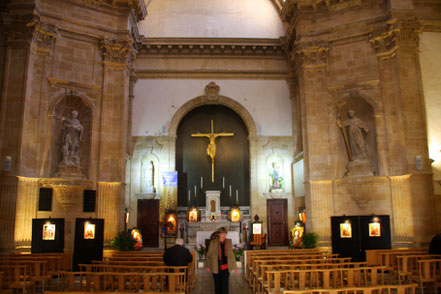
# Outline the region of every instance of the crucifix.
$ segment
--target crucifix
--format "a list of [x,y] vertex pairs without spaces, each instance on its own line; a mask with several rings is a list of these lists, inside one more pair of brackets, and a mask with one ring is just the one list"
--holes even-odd
[[212,183],[214,183],[214,166],[216,151],[216,146],[215,139],[218,137],[234,136],[234,133],[229,133],[225,132],[215,133],[214,132],[213,120],[211,120],[211,132],[209,133],[202,133],[198,132],[195,134],[191,134],[192,137],[205,137],[209,138],[209,143],[207,149],[207,155],[211,158],[212,176]]

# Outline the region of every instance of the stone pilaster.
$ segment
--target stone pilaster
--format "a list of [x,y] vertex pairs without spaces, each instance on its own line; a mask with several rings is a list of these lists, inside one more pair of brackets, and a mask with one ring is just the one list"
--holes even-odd
[[123,215],[124,200],[122,196],[121,196],[123,188],[121,183],[117,182],[97,182],[97,217],[105,219],[104,232],[104,240],[107,241],[112,240],[116,236],[117,232],[123,229]]
[[[394,217],[394,242],[415,242],[418,246],[428,242],[427,237],[434,233],[434,226],[433,222],[434,210],[433,189],[430,183],[432,178],[430,160],[428,156],[425,109],[418,52],[421,24],[414,18],[408,17],[404,19],[392,19],[384,26],[373,31],[370,36],[370,41],[377,53],[387,132],[387,139],[390,177],[405,175],[407,183],[399,176],[398,178],[403,187],[399,187],[398,180],[392,180],[392,193]],[[404,217],[412,219],[413,223],[409,224],[403,220]],[[421,167],[417,162],[417,158],[421,158]]]
[[295,156],[303,151],[302,129],[301,120],[300,99],[299,94],[299,90],[298,81],[296,76],[294,72],[291,72],[287,79],[287,83],[289,87],[290,94],[290,98],[292,107],[293,143],[294,149],[294,156]]
[[36,217],[38,196],[39,188],[39,178],[34,178],[18,177],[17,200],[15,218],[15,227],[14,240],[16,244],[21,244],[24,242],[30,242],[32,238],[32,219]]
[[320,235],[319,246],[330,246],[331,236],[331,224],[330,222],[333,210],[333,182],[329,180],[330,181],[308,181],[305,186],[305,191],[306,195],[305,200],[307,216],[307,228],[308,232],[315,232]]
[[0,248],[11,250],[13,244],[14,238],[14,223],[16,207],[17,183],[18,179],[14,176],[8,176],[4,175],[1,177],[0,194],[0,230],[3,234],[0,234]]
[[321,243],[329,245],[330,238],[330,217],[332,213],[332,182],[327,180],[331,178],[331,173],[329,153],[330,148],[328,131],[329,125],[329,118],[327,111],[323,111],[329,105],[330,97],[326,87],[326,79],[327,60],[329,49],[328,44],[323,41],[315,41],[311,42],[301,42],[296,44],[290,54],[290,58],[296,65],[296,74],[297,74],[303,141],[305,186],[305,201],[308,218],[308,230],[316,232],[321,236]]

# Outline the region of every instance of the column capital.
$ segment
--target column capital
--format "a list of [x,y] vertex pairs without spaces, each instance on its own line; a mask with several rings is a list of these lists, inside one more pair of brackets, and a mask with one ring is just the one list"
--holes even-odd
[[377,56],[384,60],[392,58],[395,56],[399,48],[408,50],[418,52],[419,48],[419,36],[421,31],[422,25],[415,19],[401,20],[393,19],[388,21],[386,25],[378,28],[374,30],[370,33],[369,40],[377,52]]
[[51,24],[42,23],[41,21],[35,20],[27,24],[28,27],[33,28],[33,32],[32,39],[30,42],[31,50],[35,53],[43,55],[49,54],[52,52],[54,41],[57,37],[57,33],[58,29],[57,27]]
[[116,70],[124,70],[136,57],[137,52],[134,47],[134,43],[133,40],[127,38],[125,39],[109,39],[105,38],[100,41],[100,47],[103,52],[103,63],[108,66]]
[[296,42],[293,49],[289,55],[290,60],[295,64],[295,68],[298,70],[301,68],[308,70],[319,70],[327,65],[327,58],[329,54],[329,46],[327,42],[323,40],[316,40],[318,41],[300,42]]

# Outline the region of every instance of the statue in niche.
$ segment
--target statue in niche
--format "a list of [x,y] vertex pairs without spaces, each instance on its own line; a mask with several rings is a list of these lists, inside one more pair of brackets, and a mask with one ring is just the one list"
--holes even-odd
[[78,111],[73,110],[68,118],[64,117],[61,118],[62,124],[62,145],[61,149],[62,153],[62,160],[61,164],[71,166],[80,166],[80,143],[82,139],[83,133],[83,127],[78,119]]
[[270,174],[269,172],[270,182],[270,192],[272,192],[283,191],[283,178],[281,175],[279,171],[279,166],[274,162],[272,162],[271,167]]
[[144,185],[143,192],[152,193],[156,193],[155,182],[155,166],[153,161],[151,159],[146,165],[146,167],[143,172],[144,174]]
[[[352,108],[347,109],[347,118],[342,121],[341,118],[337,118],[337,126],[341,129],[347,153],[349,161],[347,167],[347,171],[344,177],[348,176],[349,177],[373,176],[374,172],[371,160],[368,153],[368,147],[367,136],[369,132],[368,124],[357,116]],[[340,117],[340,111],[338,108],[337,117]]]
[[215,200],[211,200],[210,203],[210,212],[216,212],[216,202]]
[[351,161],[358,160],[363,160],[367,159],[367,150],[366,145],[365,136],[369,131],[365,123],[359,118],[355,114],[354,110],[350,110],[347,112],[348,118],[343,122],[343,126],[348,127],[348,138],[351,154]]

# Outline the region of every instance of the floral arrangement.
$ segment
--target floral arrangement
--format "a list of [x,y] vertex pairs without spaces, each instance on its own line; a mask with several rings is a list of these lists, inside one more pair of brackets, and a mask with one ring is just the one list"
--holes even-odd
[[244,251],[244,247],[242,245],[238,246],[236,243],[234,246],[233,244],[233,252],[235,256],[236,260],[236,261],[240,261],[240,257],[242,256]]
[[196,251],[197,251],[200,256],[204,255],[206,252],[206,246],[201,244],[197,245],[199,246],[195,246]]

